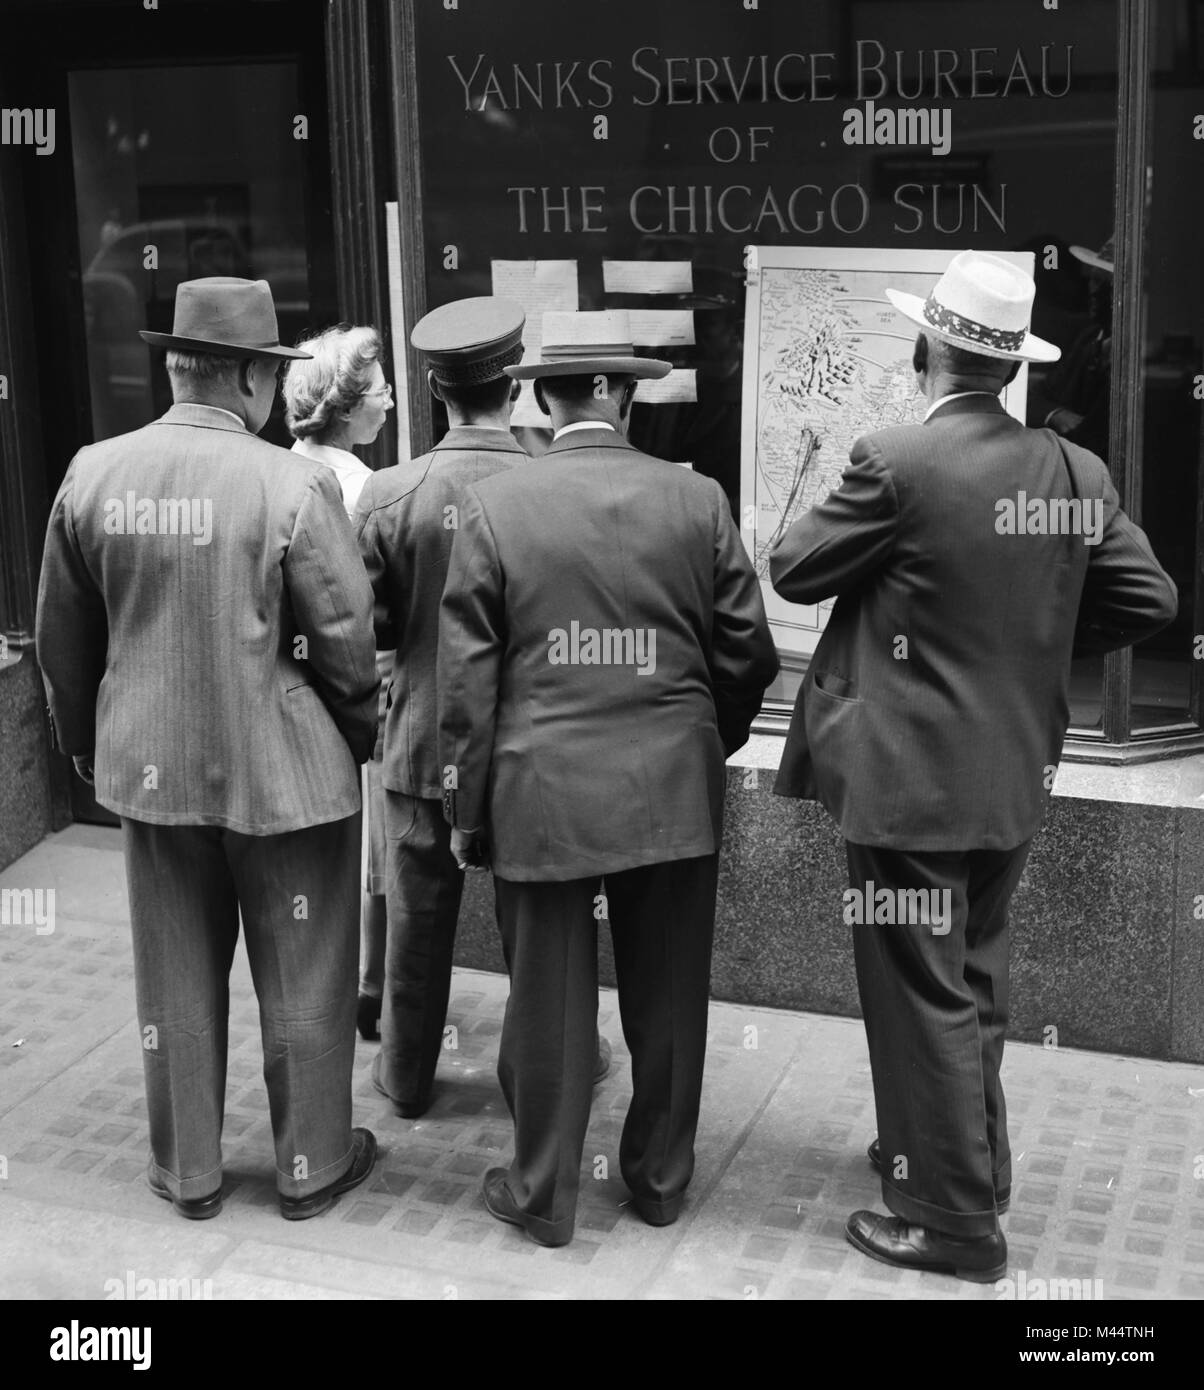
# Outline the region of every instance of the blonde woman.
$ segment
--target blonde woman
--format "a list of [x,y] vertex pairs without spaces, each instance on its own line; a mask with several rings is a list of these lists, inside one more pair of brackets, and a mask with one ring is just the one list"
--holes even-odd
[[[377,437],[392,406],[392,393],[379,359],[382,347],[379,333],[371,327],[338,325],[304,342],[310,360],[293,360],[282,384],[287,425],[295,440],[294,451],[325,464],[336,474],[349,518],[371,469],[352,452],[355,446],[370,444]],[[365,876],[361,928],[361,958],[357,1023],[364,1040],[377,1040],[382,1003],[386,933],[384,800],[381,772],[385,702],[392,673],[392,652],[377,652],[377,669],[381,677],[380,716],[375,752],[365,768]]]

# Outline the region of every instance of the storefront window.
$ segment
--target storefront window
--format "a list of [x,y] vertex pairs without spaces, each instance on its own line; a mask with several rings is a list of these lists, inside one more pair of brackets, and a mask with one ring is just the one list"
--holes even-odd
[[1199,565],[1199,481],[1202,458],[1200,390],[1204,325],[1204,260],[1201,256],[1197,209],[1203,132],[1199,129],[1204,109],[1204,5],[1159,5],[1152,82],[1146,249],[1143,455],[1140,476],[1140,517],[1156,553],[1180,589],[1179,616],[1170,627],[1133,651],[1132,728],[1134,732],[1180,725],[1199,715],[1194,654],[1195,614]]
[[[466,13],[428,4],[418,8],[418,105],[426,152],[421,191],[428,307],[473,294],[504,293],[527,304],[533,353],[543,308],[634,310],[638,350],[671,359],[677,371],[635,408],[630,436],[638,446],[720,480],[755,560],[777,529],[836,484],[856,433],[922,412],[909,366],[912,336],[906,324],[876,312],[881,268],[928,286],[950,256],[966,247],[1030,255],[1039,288],[1034,330],[1071,353],[1093,330],[1091,271],[1069,248],[1100,248],[1114,224],[1117,20],[1115,0],[1087,0],[1061,8],[955,0],[870,0],[749,8],[718,0],[671,6],[612,0],[585,24],[577,6],[531,0],[520,27],[503,6]],[[784,253],[865,253],[871,306],[860,315],[841,312],[833,340],[838,357],[816,411],[782,422],[774,461],[758,431],[747,331],[762,296],[758,251],[770,261]],[[1107,399],[1084,411],[1064,380],[1029,372],[1026,403],[1014,397],[1013,408],[1038,424],[1059,409],[1107,428]],[[817,634],[815,625],[778,623],[783,675],[768,694],[767,709],[792,702]],[[1075,669],[1073,718],[1088,727],[1100,723],[1102,665]],[[516,423],[528,448],[539,453],[549,436],[531,400],[522,401]],[[773,389],[809,391],[806,366],[782,363]],[[779,280],[796,299],[844,270]]]
[[[292,137],[298,103],[295,64],[265,64],[74,71],[69,76],[71,133],[93,429],[96,440],[140,427],[171,406],[169,382],[157,359],[137,336],[138,329],[171,331],[176,287],[182,280],[212,274],[268,279],[275,298],[282,342],[294,343],[309,318],[305,144]],[[268,438],[280,433],[278,421],[268,427]]]

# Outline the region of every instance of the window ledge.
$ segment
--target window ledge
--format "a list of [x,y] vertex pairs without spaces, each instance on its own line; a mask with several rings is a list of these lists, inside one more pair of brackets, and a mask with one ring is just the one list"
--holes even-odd
[[[1204,810],[1204,753],[1195,753],[1189,756],[1132,765],[1106,765],[1062,762],[1059,766],[1053,789],[1053,795],[1081,799]],[[754,733],[747,744],[727,760],[729,767],[777,771],[785,741],[780,735]]]

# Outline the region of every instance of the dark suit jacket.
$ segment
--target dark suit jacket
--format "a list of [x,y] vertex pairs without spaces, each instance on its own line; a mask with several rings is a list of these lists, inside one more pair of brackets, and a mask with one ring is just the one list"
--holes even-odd
[[[1010,849],[1031,837],[1040,824],[1048,791],[1047,769],[1058,763],[1067,722],[1071,654],[1109,651],[1150,635],[1173,619],[1178,601],[1174,584],[1156,562],[1144,533],[1126,517],[1102,461],[1046,430],[1027,429],[1006,414],[997,399],[977,394],[948,402],[924,424],[893,428],[858,439],[839,488],[787,530],[770,558],[772,582],[783,598],[806,604],[838,596],[800,691],[775,791],[822,801],[852,842],[910,850]],[[1080,535],[999,535],[996,504],[1021,492],[1042,499],[1081,497],[1101,504],[1102,539],[1089,546]]]
[[[37,646],[59,747],[68,754],[94,753],[97,801],[122,816],[155,824],[214,825],[253,835],[274,834],[344,818],[360,807],[357,763],[369,758],[375,738],[377,690],[369,588],[333,472],[255,437],[226,412],[179,403],[157,422],[81,450],[71,462],[50,515],[38,600]],[[196,501],[198,519],[209,517],[209,538],[189,533],[170,508],[160,517],[159,499]],[[139,499],[149,499],[142,534],[131,534]]]
[[[439,649],[440,763],[455,768],[458,788],[444,800],[449,821],[460,828],[487,827],[495,873],[513,880],[568,880],[714,852],[719,847],[725,782],[724,757],[742,744],[778,663],[756,580],[719,484],[639,452],[615,431],[591,429],[562,436],[544,457],[467,490],[444,596]],[[576,655],[589,654],[588,632],[622,631],[645,642],[643,665],[553,663],[559,631],[571,640],[574,622],[579,641],[571,644]]]
[[395,652],[385,720],[383,782],[387,789],[416,797],[441,800],[444,790],[437,745],[436,663],[440,604],[463,495],[467,486],[529,459],[508,431],[453,426],[432,452],[411,462],[375,473],[365,484],[354,515],[361,553],[375,595],[374,616],[378,644]]

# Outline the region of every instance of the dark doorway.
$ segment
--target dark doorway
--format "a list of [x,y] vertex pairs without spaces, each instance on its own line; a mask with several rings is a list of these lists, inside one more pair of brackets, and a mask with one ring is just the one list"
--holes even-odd
[[[171,400],[162,360],[137,337],[139,328],[170,330],[176,286],[183,280],[213,273],[268,279],[277,304],[282,342],[337,319],[322,3],[174,3],[154,10],[123,3],[61,4],[39,0],[34,4],[8,4],[10,34],[21,36],[0,60],[5,105],[55,109],[55,151],[26,161],[23,195],[37,332],[28,360],[36,359],[45,452],[45,488],[49,504],[75,451],[92,441],[138,428],[162,414]],[[85,784],[71,776],[71,810],[76,819],[114,823]],[[279,402],[262,436],[279,444],[290,444]]]

